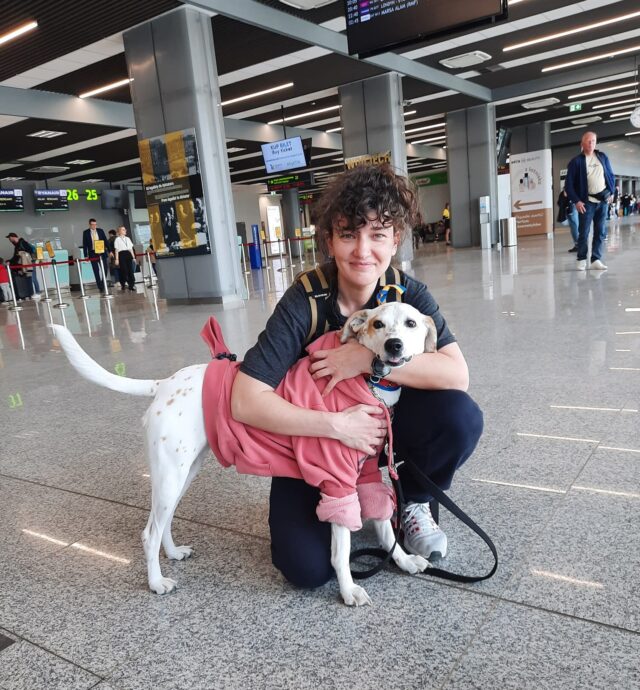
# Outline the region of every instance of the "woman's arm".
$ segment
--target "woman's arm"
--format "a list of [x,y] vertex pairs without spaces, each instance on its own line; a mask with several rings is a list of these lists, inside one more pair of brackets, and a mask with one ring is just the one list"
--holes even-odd
[[[401,367],[392,370],[385,378],[391,382],[419,389],[428,389],[439,390],[454,389],[467,391],[469,383],[468,368],[464,357],[457,343],[450,343],[434,353],[427,353],[416,356],[408,363]],[[315,379],[330,375],[332,379],[325,390],[326,395],[339,381],[359,375],[371,373],[371,364],[375,354],[353,340],[333,350],[317,351],[311,355],[313,362],[309,368]]]
[[269,432],[287,435],[331,438],[337,440],[350,447],[372,456],[386,434],[386,424],[379,406],[357,405],[338,413],[326,412],[301,408],[283,399],[270,386],[239,371],[233,385],[231,400],[231,410],[234,420]]

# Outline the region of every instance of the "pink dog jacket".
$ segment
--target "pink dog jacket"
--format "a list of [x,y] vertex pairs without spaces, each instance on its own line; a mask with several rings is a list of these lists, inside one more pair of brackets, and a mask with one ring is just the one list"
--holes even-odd
[[[232,387],[240,363],[225,359],[215,359],[209,363],[205,374],[203,388],[203,407],[206,432],[209,444],[218,461],[225,467],[234,465],[238,472],[253,475],[302,479],[308,484],[319,488],[322,497],[317,509],[318,519],[343,525],[354,531],[362,527],[361,518],[389,519],[394,511],[394,495],[392,489],[384,484],[378,466],[378,456],[367,457],[333,439],[302,436],[285,436],[264,431],[235,421],[232,416],[230,403]],[[360,404],[376,405],[383,410],[387,424],[389,446],[392,446],[391,424],[386,407],[374,398],[362,376],[340,382],[327,397],[321,397],[329,379],[313,380],[308,369],[311,360],[305,356],[291,368],[276,390],[277,394],[293,404],[308,409],[335,412]],[[201,333],[213,356],[229,352],[217,320],[211,316]],[[306,351],[335,348],[340,344],[338,333],[329,332],[309,345]]]

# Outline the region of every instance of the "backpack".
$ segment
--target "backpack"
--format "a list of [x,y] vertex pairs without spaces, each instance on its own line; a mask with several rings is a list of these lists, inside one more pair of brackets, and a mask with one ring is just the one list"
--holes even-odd
[[[305,340],[305,346],[330,330],[338,330],[339,326],[334,315],[329,307],[330,287],[330,275],[335,272],[335,267],[329,263],[304,272],[298,275],[295,280],[303,286],[309,300],[311,315],[311,323],[308,335]],[[379,302],[402,301],[406,286],[406,278],[405,273],[390,265],[383,278],[379,280],[376,292]]]

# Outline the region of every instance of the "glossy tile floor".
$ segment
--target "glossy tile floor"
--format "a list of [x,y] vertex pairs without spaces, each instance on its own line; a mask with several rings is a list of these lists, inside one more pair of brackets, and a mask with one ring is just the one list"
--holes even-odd
[[[567,231],[560,228],[554,239],[530,238],[502,252],[428,245],[418,251],[413,272],[429,284],[468,358],[472,376],[471,392],[485,411],[486,431],[475,454],[459,474],[451,494],[494,539],[501,555],[497,576],[482,584],[460,586],[388,570],[366,584],[375,605],[354,611],[341,604],[335,582],[314,592],[298,591],[286,584],[270,563],[267,518],[268,481],[221,469],[212,458],[180,505],[173,529],[179,543],[193,544],[196,556],[187,562],[163,563],[164,573],[179,580],[179,591],[163,598],[148,593],[140,537],[151,499],[139,423],[148,401],[101,390],[78,377],[47,333],[47,321],[64,319],[87,351],[111,371],[141,378],[164,377],[186,365],[207,360],[207,350],[197,334],[209,313],[217,313],[229,345],[241,355],[257,337],[279,294],[262,289],[262,273],[251,276],[251,298],[242,309],[167,305],[150,291],[115,296],[110,308],[96,296],[85,303],[69,296],[65,312],[30,302],[19,315],[0,306],[0,429],[0,689],[143,688],[640,688],[640,223],[634,218],[610,224],[606,272],[577,273]],[[477,574],[491,565],[484,546],[446,513],[441,520],[450,538],[449,568]],[[285,274],[277,272],[269,287],[281,289]]]

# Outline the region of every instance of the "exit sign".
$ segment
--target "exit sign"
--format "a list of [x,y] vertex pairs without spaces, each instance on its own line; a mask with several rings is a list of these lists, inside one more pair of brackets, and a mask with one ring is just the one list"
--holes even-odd
[[582,104],[580,103],[573,103],[569,105],[569,108],[570,112],[577,112],[582,110]]

